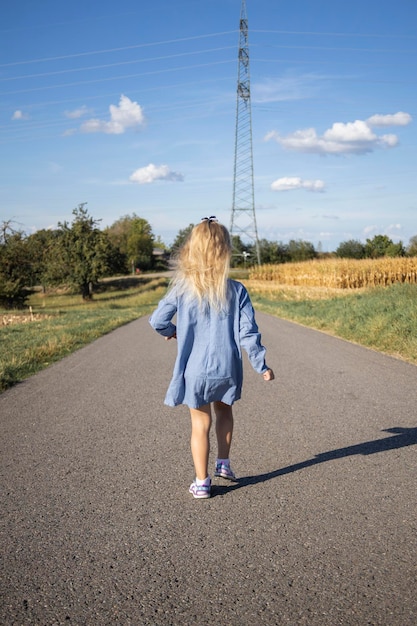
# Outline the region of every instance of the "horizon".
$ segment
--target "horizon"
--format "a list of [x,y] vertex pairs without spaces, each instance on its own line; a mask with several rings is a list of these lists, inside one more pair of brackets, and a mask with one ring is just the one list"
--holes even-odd
[[[108,227],[123,216],[135,213],[149,222],[156,237],[171,245],[179,231],[213,213],[228,227],[231,219],[239,32],[241,0],[214,0],[210,3],[180,0],[175,4],[161,0],[143,8],[128,0],[118,12],[108,0],[100,4],[76,0],[68,6],[48,0],[37,6],[26,0],[19,4],[1,6],[0,123],[1,164],[0,197],[2,220],[15,220],[28,234],[70,220],[74,208],[86,201],[89,213]],[[417,15],[417,5],[408,0],[392,8],[369,0],[352,0],[348,8],[324,0],[313,13],[307,0],[280,7],[272,0],[247,1],[250,61],[255,199],[258,238],[285,243],[291,240],[307,241],[329,253],[348,240],[365,241],[380,233],[406,246],[417,233],[414,175],[417,152],[415,117],[416,36],[413,28]]]

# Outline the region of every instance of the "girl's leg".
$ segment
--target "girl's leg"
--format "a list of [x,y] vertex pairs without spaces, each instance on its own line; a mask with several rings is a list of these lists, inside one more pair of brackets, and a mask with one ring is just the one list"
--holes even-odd
[[190,408],[192,429],[191,436],[191,450],[197,479],[204,480],[208,475],[208,463],[210,447],[209,435],[212,421],[210,403],[195,409]]
[[232,407],[219,401],[213,403],[216,416],[216,432],[218,448],[218,459],[229,459],[230,448],[232,440],[234,422],[233,417]]

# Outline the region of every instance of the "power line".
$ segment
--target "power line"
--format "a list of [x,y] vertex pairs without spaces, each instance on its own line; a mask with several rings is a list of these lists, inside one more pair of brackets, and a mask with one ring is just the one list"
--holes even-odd
[[332,47],[327,46],[297,45],[289,45],[267,44],[263,44],[267,48],[282,49],[309,50],[330,51],[355,52],[390,53],[398,53],[415,54],[417,51],[412,49],[395,49],[391,48],[387,49],[371,48],[358,48],[334,46]]
[[37,78],[63,74],[109,68],[140,63],[150,62],[195,55],[204,54],[227,50],[234,49],[234,46],[228,46],[209,49],[193,51],[162,56],[145,58],[99,65],[67,69],[41,73],[35,74],[23,75],[0,78],[0,81],[7,81],[32,78]]
[[[191,41],[220,36],[233,34],[237,32],[236,30],[229,30],[181,38],[143,43],[126,46],[75,53],[68,55],[61,55],[16,61],[4,64],[0,64],[0,68],[29,64],[47,62],[110,53],[119,52],[136,49],[162,45],[170,45],[176,43]],[[368,33],[352,33],[330,32],[305,31],[268,30],[264,29],[253,29],[251,32],[255,33],[266,34],[322,36],[353,37],[391,39],[406,39],[415,40],[416,36],[386,34]],[[281,48],[303,48],[308,49],[321,48],[314,46],[274,46]],[[355,49],[361,51],[389,52],[393,50]],[[355,48],[334,48],[349,51]],[[400,52],[414,52],[409,50],[397,51]],[[323,47],[321,49],[333,49]]]
[[137,44],[129,46],[106,49],[100,49],[87,52],[75,53],[68,55],[63,55],[52,57],[48,57],[36,59],[31,59],[23,61],[16,61],[4,64],[0,64],[0,68],[10,67],[20,65],[53,61],[102,54],[136,49],[160,45],[164,45],[201,39],[219,36],[236,32],[237,31],[223,31],[225,32],[214,33],[162,41]]
[[389,39],[389,38],[412,39],[416,39],[417,37],[412,35],[402,35],[375,33],[353,33],[331,32],[307,31],[295,31],[256,29],[252,29],[251,32],[256,33],[268,33],[272,34],[295,35],[324,36],[346,37],[383,38]]
[[119,76],[119,75],[110,77],[93,79],[85,81],[80,81],[69,83],[54,85],[50,85],[20,90],[2,92],[2,95],[13,95],[53,89],[57,88],[70,87],[107,82],[117,80],[121,80],[146,76],[150,76],[159,74],[191,69],[200,69],[200,68],[227,64],[232,62],[232,59],[228,60],[214,62],[198,64],[194,65],[177,67],[173,68],[168,68],[146,72]]
[[[41,73],[6,77],[0,78],[0,82],[47,77],[79,72],[84,72],[117,67],[142,63],[166,60],[183,57],[192,56],[234,49],[234,46],[223,47],[208,49],[155,57],[150,57],[143,59],[136,59],[128,61],[91,66],[67,69]],[[321,61],[304,60],[272,59],[256,58],[253,59],[258,62],[286,64],[330,64],[341,63],[341,60],[329,60]],[[394,62],[390,64],[372,63],[356,63],[355,66],[360,67],[387,67],[387,65],[395,66]],[[275,46],[282,48],[314,49],[321,50],[342,50],[339,48],[320,48],[299,46],[301,47]],[[360,51],[360,49],[341,49],[343,50]],[[410,53],[415,51],[394,51],[397,52],[403,52]],[[373,50],[373,52],[382,52],[381,50]],[[350,63],[350,60],[345,61]],[[387,50],[385,52],[391,52]]]
[[[198,80],[178,83],[162,84],[140,89],[140,94],[163,90],[168,89],[166,88],[175,89],[199,85],[214,82],[218,83],[224,81],[230,81],[230,76],[226,76],[224,77],[219,77],[197,81]],[[39,108],[47,106],[66,104],[73,102],[79,103],[80,99],[80,96],[77,97],[37,102],[32,104],[26,105],[26,109]],[[120,90],[116,91],[91,95],[83,95],[81,100],[85,101],[96,100],[115,97],[120,97]],[[129,89],[129,93],[134,96],[136,90]],[[5,107],[4,103],[0,103],[0,109]]]

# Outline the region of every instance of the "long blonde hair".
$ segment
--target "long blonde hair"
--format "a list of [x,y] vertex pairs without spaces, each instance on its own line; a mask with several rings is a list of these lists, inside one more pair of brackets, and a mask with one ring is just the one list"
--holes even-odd
[[177,266],[172,283],[178,293],[182,294],[191,300],[196,299],[201,307],[207,304],[218,311],[225,308],[227,300],[227,281],[230,267],[231,247],[231,241],[229,233],[225,226],[218,223],[214,217],[204,219],[193,228],[188,238],[177,254]]

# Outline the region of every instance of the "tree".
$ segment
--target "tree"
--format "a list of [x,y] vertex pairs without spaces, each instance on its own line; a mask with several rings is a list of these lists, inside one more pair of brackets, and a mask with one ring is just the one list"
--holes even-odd
[[245,268],[249,265],[253,265],[256,258],[256,252],[254,244],[247,244],[243,243],[239,235],[232,235],[231,240],[232,246],[232,250],[231,267],[245,267]]
[[369,258],[379,258],[384,256],[395,257],[405,256],[405,250],[401,240],[397,245],[386,235],[377,235],[370,239],[366,239],[365,250],[365,256]]
[[106,264],[107,266],[105,274],[107,276],[123,275],[127,273],[128,269],[127,270],[126,256],[120,252],[120,251],[109,239],[107,232],[104,232],[104,236],[107,238],[108,244],[108,250],[106,260]]
[[417,235],[411,237],[406,251],[408,256],[417,256]]
[[122,256],[124,255],[126,271],[132,270],[134,272],[135,268],[146,269],[150,269],[153,265],[153,259],[154,237],[150,224],[144,219],[134,214],[131,216],[124,216],[117,221],[105,231],[110,241],[114,247],[118,249]]
[[159,249],[168,252],[169,250],[169,248],[168,247],[162,239],[160,235],[158,235],[154,241],[154,246]]
[[365,257],[365,245],[358,240],[349,240],[339,244],[338,248],[336,250],[336,255],[341,258],[348,258],[361,259]]
[[59,234],[58,231],[42,229],[27,237],[27,244],[31,270],[30,275],[30,284],[35,285],[39,284],[45,286],[48,281],[49,267],[53,264],[54,252],[54,247]]
[[184,245],[194,227],[194,223],[190,223],[187,227],[179,231],[173,243],[171,248],[173,253],[176,254],[180,248]]
[[130,230],[127,241],[127,248],[128,258],[131,264],[132,268],[136,268],[144,270],[152,268],[153,262],[153,258],[154,238],[150,224],[145,219],[136,217],[132,220]]
[[316,258],[317,254],[313,244],[309,242],[301,240],[290,240],[287,248],[288,252],[289,259],[293,262],[303,261],[310,260]]
[[55,257],[51,260],[50,269],[48,277],[51,281],[60,283],[67,282],[78,289],[84,300],[91,299],[93,284],[106,273],[110,248],[108,238],[98,227],[98,221],[88,214],[85,202],[73,210],[74,219],[71,225],[66,222],[58,224],[58,232],[53,251]]
[[262,264],[275,264],[284,263],[289,260],[288,251],[288,246],[280,242],[269,241],[266,239],[261,239],[259,242],[260,255]]
[[2,223],[0,230],[0,304],[8,308],[23,306],[29,294],[27,287],[30,280],[30,261],[25,236],[21,231],[14,230],[10,221]]

